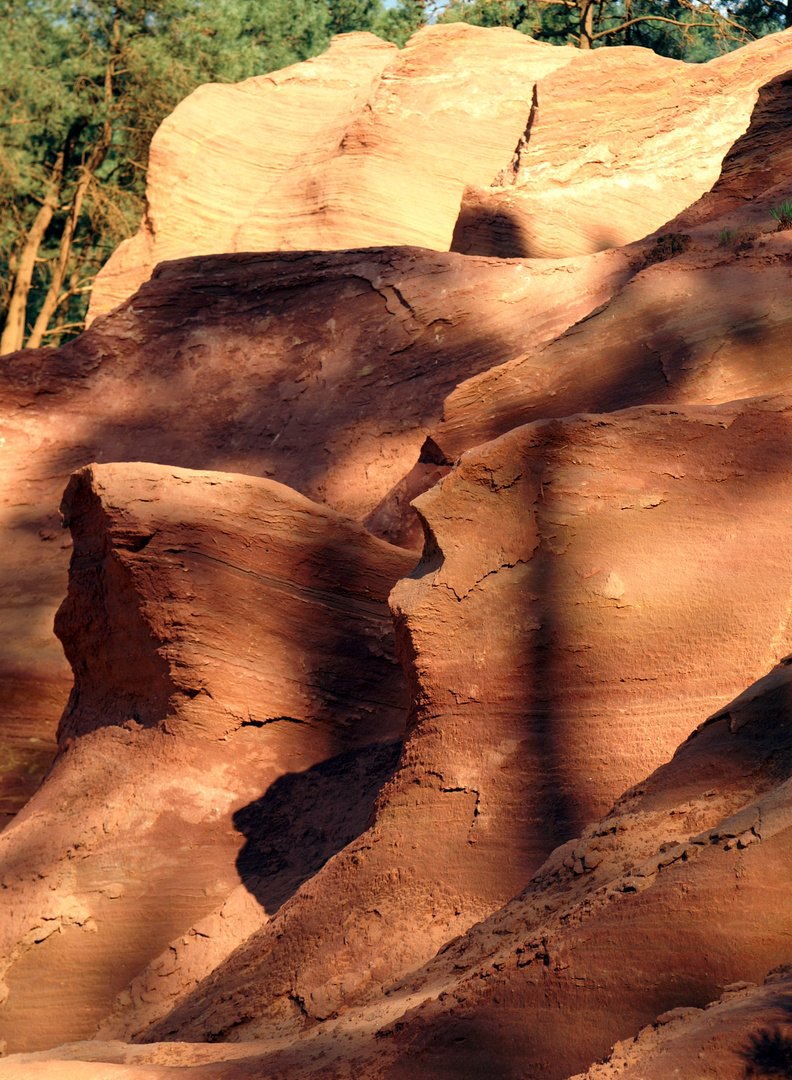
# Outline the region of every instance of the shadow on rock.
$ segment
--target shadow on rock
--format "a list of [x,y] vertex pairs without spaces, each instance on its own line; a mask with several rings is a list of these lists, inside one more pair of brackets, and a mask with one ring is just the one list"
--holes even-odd
[[374,797],[393,774],[401,751],[401,741],[370,745],[344,752],[300,773],[288,773],[278,778],[261,798],[237,811],[233,816],[234,826],[248,838],[238,857],[236,865],[242,881],[270,916],[334,855],[366,830]]
[[777,1027],[763,1029],[751,1037],[747,1049],[742,1053],[746,1062],[746,1077],[787,1079],[792,1077],[792,1039]]

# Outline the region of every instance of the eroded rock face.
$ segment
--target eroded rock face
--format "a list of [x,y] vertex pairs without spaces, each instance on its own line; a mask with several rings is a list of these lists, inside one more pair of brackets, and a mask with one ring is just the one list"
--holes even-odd
[[[212,943],[215,964],[282,904],[303,880],[364,829],[374,796],[395,765],[406,708],[406,689],[395,657],[386,598],[393,583],[413,566],[416,556],[371,537],[361,526],[269,480],[149,465],[91,466],[74,475],[62,505],[75,537],[69,596],[58,613],[57,628],[75,672],[75,686],[61,725],[61,752],[44,786],[0,837],[4,904],[2,956],[7,997],[0,1013],[7,1049],[24,1049],[90,1035],[118,992],[172,941],[217,908],[219,917],[198,929]],[[241,880],[254,900],[228,899]]]
[[487,30],[462,24],[428,27],[416,34],[402,52],[364,32],[339,36],[326,54],[282,71],[255,77],[235,86],[203,86],[178,107],[157,132],[151,146],[147,193],[148,211],[137,237],[122,244],[97,278],[91,297],[91,317],[106,313],[137,290],[160,261],[193,255],[237,251],[328,250],[400,243],[448,251],[464,184],[485,184],[508,163],[528,120],[534,80],[576,59],[576,52],[535,42],[512,30]]
[[673,1074],[687,1080],[701,1075],[702,1063],[721,1079],[732,1080],[766,1076],[770,1070],[787,1067],[791,1048],[788,1033],[791,982],[789,965],[782,965],[768,975],[760,987],[742,980],[728,986],[722,997],[702,1008],[680,1006],[665,1013],[635,1036],[616,1045],[607,1061],[570,1080],[658,1080]]
[[[699,728],[666,764],[620,799],[608,815],[552,854],[522,893],[468,933],[447,944],[428,965],[391,987],[386,997],[311,1030],[291,1046],[261,1040],[242,1047],[177,1043],[127,1047],[116,1042],[62,1048],[53,1057],[125,1063],[118,1076],[145,1077],[153,1065],[193,1065],[195,1077],[235,1080],[256,1076],[330,1078],[348,1061],[365,1080],[390,1080],[413,1075],[419,1066],[429,1076],[565,1077],[593,1056],[604,1058],[618,1039],[609,1063],[591,1069],[587,1080],[662,1075],[660,1064],[680,1066],[680,1075],[693,1077],[701,1049],[726,1077],[743,1077],[752,1052],[764,1045],[788,1010],[786,983],[771,978],[763,991],[739,989],[762,980],[767,969],[790,963],[786,896],[789,889],[792,749],[789,717],[790,665],[780,665]],[[53,1062],[19,1060],[0,1067],[0,1076],[19,1078],[53,1075]],[[86,1063],[82,1074],[89,1080],[102,1074]],[[706,1007],[726,989],[730,993],[711,1010]],[[632,1035],[657,1021],[634,1042]]]
[[[513,896],[552,851],[606,811],[620,793],[665,761],[689,731],[792,647],[789,619],[790,573],[785,552],[792,507],[785,494],[792,433],[792,406],[787,398],[708,409],[637,409],[627,413],[536,423],[463,455],[459,465],[415,503],[428,525],[423,560],[395,586],[391,599],[413,703],[408,736],[398,770],[378,798],[372,828],[329,862],[284,908],[169,1015],[146,1029],[132,1008],[101,1029],[103,1037],[189,1040],[274,1038],[377,998],[383,985],[421,963],[446,940]],[[749,568],[762,565],[761,586]]]
[[610,815],[554,854],[523,894],[428,965],[423,977],[412,975],[404,988],[417,1007],[388,1029],[394,1050],[380,1054],[371,1076],[406,1077],[419,1060],[432,1060],[435,1075],[476,1076],[494,1059],[498,1077],[565,1077],[612,1046],[671,1009],[703,1008],[736,980],[760,981],[769,968],[791,961],[786,932],[792,827],[790,779],[789,665],[782,665],[706,723],[681,747],[670,762],[619,800]]
[[[476,831],[482,845],[489,829],[530,862],[605,811],[617,795],[662,762],[696,723],[792,648],[785,543],[787,506],[783,495],[792,443],[790,402],[785,398],[709,409],[660,407],[534,423],[466,453],[447,477],[413,503],[427,522],[430,538],[416,573],[400,581],[391,597],[410,664],[416,730],[432,731],[447,768],[434,764],[449,785],[478,793]],[[750,565],[762,565],[762,586],[751,580]],[[521,778],[508,792],[494,777]]]
[[450,460],[466,449],[530,420],[580,411],[599,412],[652,401],[712,403],[774,392],[790,382],[788,339],[791,314],[788,285],[792,232],[777,230],[771,211],[791,197],[792,148],[784,132],[792,101],[792,79],[789,74],[778,75],[760,88],[749,126],[727,154],[718,181],[708,193],[644,243],[624,249],[633,254],[635,274],[614,297],[550,343],[463,382],[445,399],[442,423],[429,433],[440,460]]
[[[98,1033],[102,1039],[49,1053],[51,1060],[0,1063],[0,1076],[97,1075],[91,1061],[116,1063],[118,1077],[169,1076],[169,1066],[191,1066],[193,1077],[394,1080],[410,1076],[561,1080],[674,1009],[701,1009],[735,981],[758,981],[789,954],[789,596],[789,234],[756,232],[789,189],[788,76],[762,87],[749,129],[731,149],[714,190],[647,242],[573,260],[509,262],[411,250],[198,258],[162,266],[129,302],[60,352],[13,355],[1,375],[8,404],[2,436],[23,464],[7,497],[32,612],[51,611],[61,548],[39,567],[31,553],[61,543],[40,517],[49,489],[89,457],[154,456],[162,465],[94,466],[71,482],[67,511],[77,535],[71,591],[58,622],[78,678],[62,727],[63,748],[45,785],[1,838],[10,1048]],[[397,762],[402,682],[389,651],[385,591],[398,580],[391,602],[412,705],[404,748]],[[422,559],[381,540],[415,541],[406,501],[415,495],[428,530]],[[247,476],[187,472],[179,466],[269,473],[302,493]],[[37,638],[28,626],[19,655],[33,657]],[[782,37],[745,55],[773,58]],[[781,659],[781,664],[729,705],[727,700]],[[715,711],[664,767],[676,744]],[[68,985],[41,972],[75,973]]]
[[791,66],[792,36],[779,33],[700,66],[670,60],[636,47],[609,48],[588,53],[550,47],[512,31],[452,24],[424,28],[401,53],[369,34],[341,35],[324,56],[233,86],[202,87],[176,109],[154,137],[150,158],[147,215],[136,238],[123,244],[96,279],[90,317],[105,313],[132,294],[162,260],[212,252],[337,249],[396,243],[502,257],[565,257],[625,245],[649,234],[708,191],[717,178],[723,156],[748,125],[759,87]]
[[408,501],[447,471],[443,457],[417,462],[429,428],[440,420],[443,400],[459,379],[521,354],[525,335],[548,341],[610,295],[632,272],[628,256],[607,252],[592,262],[515,264],[407,249],[284,257],[235,254],[162,266],[134,299],[61,350],[25,351],[6,358],[0,368],[0,504],[4,556],[0,573],[0,687],[5,731],[15,756],[40,763],[35,774],[16,768],[8,809],[14,813],[31,794],[54,753],[54,730],[69,693],[72,675],[50,627],[66,589],[69,541],[56,510],[70,473],[92,461],[145,460],[193,468],[266,475],[367,524],[376,534],[398,544],[420,548],[422,531]]
[[606,48],[580,55],[574,63],[542,76],[536,83],[530,120],[510,166],[486,185],[471,184],[465,189],[451,249],[472,254],[529,257],[584,254],[633,242],[654,232],[709,190],[718,178],[723,157],[748,126],[760,87],[792,67],[792,32],[765,37],[746,47],[703,64],[687,64],[632,47]]

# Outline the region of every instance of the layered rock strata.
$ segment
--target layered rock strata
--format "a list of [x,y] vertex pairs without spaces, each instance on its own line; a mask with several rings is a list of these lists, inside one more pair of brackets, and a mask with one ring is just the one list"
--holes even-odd
[[684,64],[635,47],[606,48],[579,55],[574,63],[542,76],[535,84],[530,120],[510,165],[486,185],[472,183],[465,189],[451,249],[471,254],[530,257],[585,254],[634,242],[658,229],[713,187],[724,156],[749,124],[760,87],[792,67],[792,33],[767,36],[744,48],[701,64]]
[[[767,231],[789,189],[788,76],[762,86],[748,131],[732,148],[714,190],[655,235],[626,249],[568,260],[511,262],[408,251],[215,257],[166,265],[129,302],[62,351],[13,355],[3,372],[5,445],[22,464],[5,496],[28,619],[7,680],[24,701],[23,659],[47,670],[44,624],[62,568],[61,534],[41,508],[67,472],[93,457],[153,456],[164,465],[92,466],[71,483],[65,510],[77,539],[70,594],[58,620],[77,679],[62,727],[62,750],[46,783],[1,837],[7,1039],[12,1050],[90,1034],[160,1043],[92,1042],[0,1064],[0,1076],[168,1077],[176,1065],[195,1077],[393,1080],[414,1076],[561,1079],[615,1050],[607,1067],[637,1076],[652,1051],[672,1070],[682,1061],[667,1024],[701,1048],[709,1029],[706,1006],[725,989],[788,962],[790,581],[787,552],[789,235]],[[391,651],[385,593],[398,579],[391,601],[412,703],[404,751],[396,762],[405,688]],[[415,544],[416,524],[404,506],[413,495],[426,530],[422,560],[367,533]],[[735,1070],[736,1027],[767,1048],[745,1015],[720,1045],[725,1077]],[[270,473],[303,493],[264,480],[180,469],[181,465]],[[743,55],[774,64],[789,37],[782,35]],[[780,660],[771,673],[729,704],[727,700]],[[715,712],[664,766],[678,741]]]
[[[399,769],[379,796],[373,826],[311,879],[276,916],[169,1015],[148,1028],[141,1021],[157,1011],[133,1002],[100,1029],[103,1037],[204,1040],[281,1037],[378,997],[383,986],[429,957],[447,938],[508,900],[554,849],[604,813],[620,793],[665,760],[693,726],[792,648],[786,538],[792,523],[792,505],[784,493],[792,436],[792,404],[786,397],[710,409],[651,409],[533,424],[465,454],[451,473],[414,503],[426,522],[427,538],[422,561],[391,593],[400,649],[414,704]],[[761,584],[750,569],[762,565]]]
[[[197,927],[212,942],[214,963],[270,915],[324,862],[365,828],[373,796],[394,768],[406,710],[406,689],[395,657],[386,597],[394,581],[411,569],[416,556],[371,537],[361,526],[268,480],[150,465],[88,466],[71,481],[62,508],[75,537],[68,597],[58,613],[57,626],[76,679],[60,732],[61,751],[44,785],[0,837],[4,902],[2,1036],[11,1050],[90,1035],[118,992],[176,937],[222,906],[216,919]],[[250,900],[237,889],[241,878]]]
[[672,1074],[683,1080],[692,1080],[707,1069],[721,1080],[740,1080],[763,1077],[788,1069],[792,1047],[789,1031],[792,979],[788,964],[773,970],[759,986],[741,980],[726,987],[724,995],[703,1008],[679,1007],[663,1014],[634,1037],[623,1040],[614,1047],[606,1062],[594,1065],[587,1073],[570,1080],[660,1080]]
[[235,86],[204,86],[180,104],[155,135],[150,152],[146,216],[136,237],[122,244],[96,279],[91,300],[91,317],[106,313],[137,290],[161,261],[206,253],[290,250],[323,250],[402,244],[448,251],[464,184],[486,184],[509,160],[527,123],[534,80],[577,59],[575,52],[538,43],[512,30],[489,30],[460,24],[424,28],[400,51],[367,33],[337,36],[326,54],[278,72],[257,76]]
[[405,986],[417,1007],[383,1031],[379,1046],[371,1051],[369,1076],[407,1077],[420,1061],[432,1060],[433,1075],[479,1076],[496,1060],[498,1077],[562,1078],[609,1052],[610,1046],[674,1009],[703,1008],[735,981],[760,982],[768,970],[792,960],[787,933],[792,828],[790,723],[788,707],[790,668],[785,663],[710,719],[678,751],[672,760],[618,801],[611,814],[554,854],[524,893],[433,961],[422,976],[412,975]]
[[160,261],[211,252],[337,249],[403,243],[499,257],[565,257],[625,245],[651,233],[705,193],[716,180],[724,154],[747,127],[759,87],[790,67],[790,34],[773,35],[705,64],[687,64],[630,47],[581,52],[547,46],[508,29],[487,30],[462,24],[426,27],[400,52],[368,34],[341,35],[324,56],[233,86],[202,87],[181,104],[160,128],[151,146],[146,216],[135,239],[123,243],[99,275],[92,294],[91,317],[105,313],[132,294]]
[[700,1075],[702,1052],[723,1077],[745,1077],[747,1065],[762,1065],[767,1047],[783,1050],[788,977],[770,978],[763,992],[749,989],[769,969],[790,963],[785,900],[789,888],[790,780],[789,663],[783,663],[706,722],[679,749],[673,759],[620,799],[609,814],[552,854],[523,892],[464,936],[447,944],[429,964],[394,986],[375,1003],[313,1029],[291,1044],[203,1045],[181,1043],[138,1046],[99,1042],[32,1056],[0,1063],[0,1077],[17,1080],[58,1075],[55,1067],[85,1061],[76,1075],[91,1080],[108,1074],[89,1062],[119,1062],[118,1077],[176,1076],[168,1066],[193,1066],[190,1076],[242,1080],[259,1075],[326,1080],[348,1067],[365,1080],[389,1080],[414,1075],[417,1067],[430,1076],[565,1077],[595,1056],[611,1060],[590,1070],[586,1080],[663,1075],[660,1067],[674,1066],[685,1079]]
[[94,461],[146,460],[184,467],[266,475],[355,518],[364,519],[375,533],[398,544],[420,547],[421,529],[408,501],[447,471],[441,459],[421,452],[428,430],[440,420],[443,400],[459,379],[521,354],[525,335],[548,341],[612,294],[632,273],[628,256],[607,252],[593,262],[515,264],[407,249],[287,257],[242,255],[186,261],[161,267],[134,299],[61,350],[25,351],[6,358],[0,371],[0,507],[4,557],[0,573],[0,699],[9,765],[8,811],[18,810],[53,757],[55,726],[68,696],[72,676],[50,627],[66,588],[70,542],[56,510],[70,472]]

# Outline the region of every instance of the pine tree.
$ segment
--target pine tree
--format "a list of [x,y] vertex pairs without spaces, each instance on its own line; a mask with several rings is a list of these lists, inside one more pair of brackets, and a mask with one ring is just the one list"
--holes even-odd
[[464,21],[483,26],[510,26],[537,39],[557,44],[573,44],[583,49],[612,45],[639,45],[652,49],[662,55],[693,61],[704,60],[782,27],[790,9],[779,0],[746,0],[729,10],[717,0],[450,0],[440,6],[437,17],[441,21]]
[[121,239],[133,231],[143,212],[148,146],[156,127],[178,102],[203,82],[236,80],[286,66],[324,51],[333,32],[372,28],[383,12],[379,0],[91,0],[0,0],[0,249],[0,309],[5,312],[0,354],[59,341],[83,328],[87,297],[94,275]]

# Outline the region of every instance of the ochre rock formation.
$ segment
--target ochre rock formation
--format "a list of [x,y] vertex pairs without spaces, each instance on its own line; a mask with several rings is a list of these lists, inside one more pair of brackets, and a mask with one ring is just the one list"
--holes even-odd
[[410,975],[406,988],[416,1006],[381,1032],[380,1046],[371,1050],[372,1076],[407,1077],[426,1060],[432,1061],[433,1075],[481,1076],[495,1059],[498,1077],[563,1078],[670,1009],[707,1006],[727,986],[739,980],[760,981],[769,969],[792,960],[788,934],[788,892],[792,875],[792,797],[789,711],[790,667],[783,664],[699,728],[666,765],[621,798],[609,815],[551,856],[523,894],[439,955],[422,973]]
[[624,250],[634,253],[637,272],[615,296],[555,340],[527,350],[525,354],[461,383],[445,400],[443,420],[430,434],[439,460],[452,460],[464,450],[530,420],[580,411],[597,412],[650,401],[712,403],[763,394],[791,384],[792,358],[787,347],[792,319],[792,299],[788,290],[789,232],[776,232],[771,210],[792,198],[792,144],[785,134],[792,105],[792,74],[777,76],[760,89],[749,127],[728,152],[714,188],[653,236]]
[[[717,124],[701,142],[724,167],[709,192],[663,227],[623,248],[562,259],[500,259],[401,247],[341,252],[206,255],[164,264],[117,310],[60,351],[14,354],[1,372],[11,574],[24,571],[0,621],[17,726],[50,712],[65,681],[44,626],[65,588],[65,553],[53,509],[71,471],[63,513],[76,538],[67,594],[57,624],[76,677],[50,776],[0,837],[3,1035],[14,1054],[0,1062],[0,1080],[194,1078],[301,1080],[444,1078],[635,1080],[701,1080],[701,1052],[734,1080],[784,1048],[791,854],[789,465],[792,406],[789,285],[792,231],[775,232],[770,211],[791,196],[789,32],[692,71],[630,50],[583,56],[469,28],[424,33],[403,55],[359,36],[267,83],[305,95],[305,72],[334,72],[337,131],[395,131],[359,103],[394,90],[412,108],[432,83],[432,49],[443,77],[480,42],[516,79],[517,55],[534,57],[535,114],[516,165],[553,142],[542,87],[557,82],[557,118],[575,101],[569,72],[669,71],[682,135],[666,130],[670,176],[680,139],[726,93],[733,146]],[[325,194],[354,157],[351,140],[340,153],[320,147],[315,170]],[[346,89],[337,77],[343,55],[354,59]],[[624,123],[646,163],[643,132]]]
[[124,242],[99,274],[92,293],[90,318],[104,314],[133,293],[161,261],[208,253],[289,250],[322,250],[396,244],[508,257],[566,257],[623,245],[646,236],[709,190],[717,177],[724,154],[747,127],[759,88],[792,65],[790,36],[776,34],[706,64],[690,65],[630,47],[583,52],[546,46],[509,29],[487,30],[459,23],[425,28],[400,52],[369,34],[341,35],[324,56],[232,86],[203,86],[178,107],[155,134],[150,153],[146,216],[135,239]]
[[[50,627],[66,588],[69,542],[56,510],[70,472],[94,461],[146,460],[186,467],[266,475],[367,524],[373,532],[395,543],[420,548],[422,531],[408,500],[447,471],[441,460],[420,452],[429,430],[441,420],[444,399],[460,379],[522,354],[524,335],[548,341],[612,295],[632,272],[628,255],[608,251],[593,261],[519,264],[407,249],[321,255],[237,255],[167,264],[115,314],[60,350],[23,351],[6,358],[0,368],[0,427],[3,432],[0,497],[4,559],[0,570],[0,697],[14,772],[6,790],[9,812],[19,809],[53,756],[55,727],[69,692],[71,673]],[[28,775],[30,761],[42,767]]]
[[535,85],[531,118],[511,163],[491,184],[470,183],[463,196],[451,249],[467,253],[511,257],[555,257],[589,253],[637,241],[657,229],[713,187],[725,154],[747,127],[761,87],[792,66],[792,37],[779,33],[703,64],[685,64],[636,47],[607,48],[581,54],[574,63],[542,76]]
[[[241,1045],[178,1043],[127,1047],[119,1042],[84,1044],[53,1053],[51,1057],[130,1063],[118,1077],[146,1077],[148,1064],[195,1066],[190,1075],[238,1080],[258,1076],[330,1078],[348,1063],[356,1075],[378,1080],[413,1076],[418,1069],[431,1076],[565,1077],[621,1040],[614,1057],[628,1060],[631,1035],[656,1018],[658,1026],[695,1016],[726,988],[761,980],[768,967],[791,963],[787,927],[792,807],[790,780],[789,663],[779,666],[697,730],[667,764],[622,797],[608,815],[555,852],[518,896],[467,934],[447,944],[432,961],[365,1009],[347,1011],[334,1023],[321,1024],[289,1046],[256,1041]],[[787,996],[783,985],[741,1016],[732,1016],[724,1055],[740,1056],[771,1017],[777,1020]],[[0,1077],[29,1079],[59,1074],[22,1056],[0,1065]],[[679,1075],[692,1080],[701,1061],[695,1057]],[[81,1075],[93,1078],[108,1075],[86,1065]],[[632,1047],[637,1057],[646,1033]],[[611,1075],[592,1070],[590,1080]]]
[[508,163],[527,124],[534,80],[576,59],[577,52],[536,42],[512,30],[489,31],[464,24],[428,27],[414,36],[402,52],[367,33],[336,36],[329,51],[318,58],[232,86],[206,86],[193,93],[162,125],[151,143],[146,216],[136,237],[122,244],[99,275],[92,293],[91,317],[105,313],[132,294],[160,261],[205,253],[289,250],[321,250],[402,244],[448,251],[465,183],[486,184]]
[[595,1064],[587,1073],[569,1080],[663,1080],[672,1075],[686,1079],[707,1070],[721,1080],[741,1080],[764,1077],[788,1066],[792,1044],[788,1032],[792,983],[791,965],[785,964],[772,971],[760,987],[741,980],[726,987],[724,995],[702,1008],[684,1006],[669,1010],[635,1036],[618,1042],[606,1062]]
[[[101,1033],[106,1037],[195,1040],[262,1037],[330,1017],[341,1009],[377,998],[381,985],[417,966],[450,937],[510,898],[554,849],[607,810],[620,793],[665,760],[695,724],[792,648],[786,539],[792,523],[792,504],[784,495],[792,435],[792,402],[782,399],[712,409],[650,410],[529,425],[467,454],[443,481],[415,502],[428,524],[423,561],[392,592],[399,646],[415,704],[400,767],[379,796],[374,825],[311,879],[286,907],[173,1013],[149,1029],[140,1025],[138,1000]],[[746,569],[761,562],[765,574],[761,589]]]
[[[44,785],[0,837],[4,914],[1,925],[5,997],[1,1035],[12,1050],[91,1035],[113,997],[174,938],[227,902],[240,877],[256,903],[238,895],[221,915],[220,928],[236,916],[248,935],[332,854],[364,829],[373,797],[393,768],[406,714],[406,687],[395,655],[386,598],[393,583],[413,567],[415,555],[387,544],[335,512],[268,480],[153,465],[95,465],[74,474],[62,506],[75,538],[68,595],[55,623],[75,674],[74,689],[61,723],[59,756]],[[224,937],[226,952],[237,943],[231,932]]]

